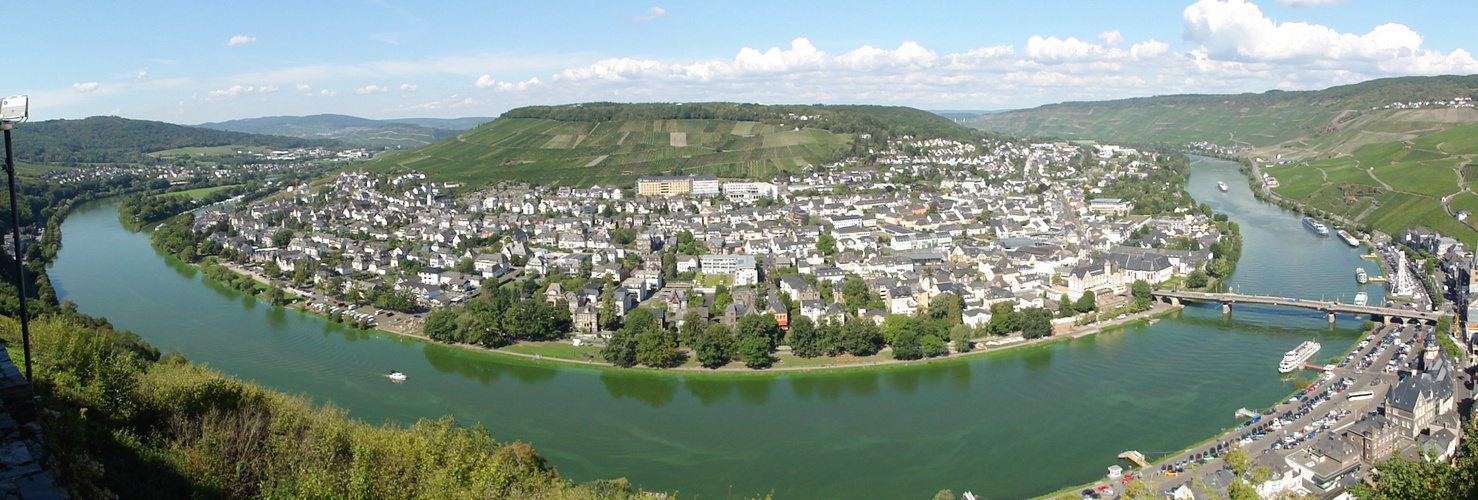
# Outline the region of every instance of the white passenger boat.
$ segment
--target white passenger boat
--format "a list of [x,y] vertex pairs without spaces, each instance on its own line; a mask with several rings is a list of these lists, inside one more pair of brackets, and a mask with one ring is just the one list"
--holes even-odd
[[1321,347],[1320,343],[1310,340],[1302,343],[1294,349],[1286,353],[1279,366],[1280,373],[1288,373],[1298,370],[1301,366],[1305,362],[1319,351]]

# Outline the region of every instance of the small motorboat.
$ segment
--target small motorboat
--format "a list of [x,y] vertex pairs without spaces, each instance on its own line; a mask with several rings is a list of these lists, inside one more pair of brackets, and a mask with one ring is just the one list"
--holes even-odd
[[400,382],[404,381],[408,378],[406,375],[398,371],[392,370],[386,376],[393,381]]

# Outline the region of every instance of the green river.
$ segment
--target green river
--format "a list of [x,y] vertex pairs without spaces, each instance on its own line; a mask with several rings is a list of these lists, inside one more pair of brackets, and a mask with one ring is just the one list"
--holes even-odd
[[[178,350],[197,362],[270,387],[348,408],[353,416],[373,422],[405,422],[448,415],[486,427],[498,440],[531,442],[566,477],[576,480],[626,477],[641,488],[678,493],[682,497],[725,498],[774,492],[778,498],[929,498],[940,489],[968,490],[993,499],[1030,497],[1100,478],[1119,452],[1135,449],[1154,456],[1193,445],[1235,425],[1234,409],[1266,407],[1292,391],[1292,383],[1275,369],[1284,352],[1313,337],[1325,344],[1318,361],[1343,353],[1358,336],[1358,320],[1343,316],[1333,329],[1313,311],[1240,305],[1227,319],[1213,306],[1193,306],[1160,323],[944,363],[862,371],[740,377],[638,374],[536,364],[383,334],[351,330],[310,315],[275,307],[225,288],[150,246],[147,235],[122,228],[112,203],[96,203],[78,210],[63,224],[64,246],[50,274],[60,297],[77,303],[79,310],[135,332],[163,351]],[[1254,200],[1244,178],[1230,161],[1196,159],[1188,190],[1198,199],[1241,224],[1245,240],[1242,262],[1229,285],[1245,293],[1268,293],[1307,298],[1354,296],[1357,265],[1378,276],[1379,267],[1336,238],[1319,237],[1303,228],[1297,215]],[[393,368],[409,375],[407,383],[393,384],[382,375]],[[1215,181],[1226,180],[1232,191],[1220,193]],[[1372,298],[1382,297],[1379,285],[1370,285]]]

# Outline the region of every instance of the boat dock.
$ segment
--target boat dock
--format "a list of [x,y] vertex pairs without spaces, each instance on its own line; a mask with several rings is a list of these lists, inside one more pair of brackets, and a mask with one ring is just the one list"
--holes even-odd
[[1148,469],[1150,465],[1145,456],[1141,453],[1134,450],[1129,450],[1118,455],[1118,458],[1132,462],[1143,469]]
[[1235,412],[1234,416],[1239,419],[1244,418],[1254,418],[1260,415],[1254,411],[1245,408],[1241,408]]
[[1304,363],[1303,368],[1308,370],[1323,371],[1328,371],[1332,369],[1332,367],[1327,365],[1319,365],[1312,363]]

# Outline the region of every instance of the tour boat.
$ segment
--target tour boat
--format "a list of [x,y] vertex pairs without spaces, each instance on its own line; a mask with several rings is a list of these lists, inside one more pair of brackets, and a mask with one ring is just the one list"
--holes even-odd
[[1329,233],[1328,227],[1322,223],[1311,217],[1305,216],[1302,220],[1304,226],[1317,234],[1323,236],[1327,236]]
[[392,380],[398,382],[404,381],[408,378],[406,375],[400,372],[392,370],[386,376]]
[[1223,192],[1227,192],[1229,189],[1228,185],[1223,181],[1218,181],[1217,184],[1218,188]]
[[1348,244],[1353,247],[1359,248],[1360,244],[1359,240],[1346,230],[1342,229],[1338,231],[1338,235]]
[[1361,291],[1356,294],[1354,298],[1353,303],[1356,305],[1362,306],[1367,305],[1368,301],[1368,296],[1367,292]]
[[1356,276],[1357,283],[1364,284],[1369,283],[1369,276],[1366,270],[1362,267],[1357,267]]
[[1320,350],[1321,344],[1311,340],[1302,343],[1294,349],[1286,353],[1279,366],[1280,373],[1287,373],[1299,370],[1300,366]]

